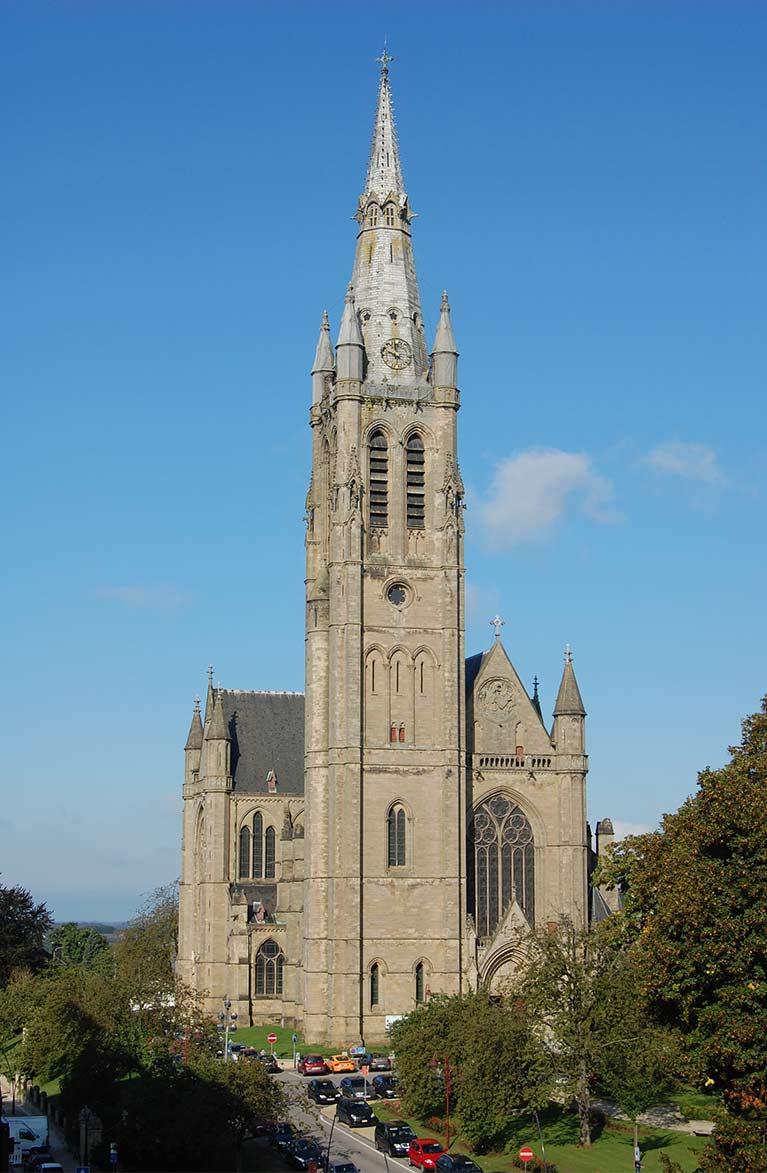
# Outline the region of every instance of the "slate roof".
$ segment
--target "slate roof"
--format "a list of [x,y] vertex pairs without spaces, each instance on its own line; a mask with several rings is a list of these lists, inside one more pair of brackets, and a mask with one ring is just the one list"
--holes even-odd
[[555,704],[554,715],[571,714],[585,717],[586,713],[575,676],[571,660],[567,659],[565,663],[563,674]]
[[465,659],[466,685],[467,696],[471,696],[474,683],[479,672],[484,658],[487,653],[483,651]]
[[231,755],[234,790],[241,793],[268,794],[267,775],[272,769],[277,777],[277,794],[304,794],[304,694],[281,692],[255,692],[224,689],[220,692],[226,721],[231,739]]

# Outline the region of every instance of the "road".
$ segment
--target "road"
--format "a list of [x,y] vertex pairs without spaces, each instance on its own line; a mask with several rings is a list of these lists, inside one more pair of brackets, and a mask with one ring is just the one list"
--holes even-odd
[[[286,1090],[291,1102],[291,1120],[301,1132],[314,1138],[326,1149],[332,1130],[331,1159],[353,1161],[363,1173],[396,1173],[409,1167],[405,1159],[389,1157],[376,1151],[373,1136],[374,1128],[360,1128],[350,1129],[345,1125],[336,1123],[333,1128],[334,1107],[321,1109],[307,1098],[306,1089],[309,1079],[287,1069],[282,1074],[273,1077],[286,1085]],[[328,1075],[321,1077],[338,1084],[343,1076]],[[372,1100],[369,1104],[375,1113],[376,1101]]]

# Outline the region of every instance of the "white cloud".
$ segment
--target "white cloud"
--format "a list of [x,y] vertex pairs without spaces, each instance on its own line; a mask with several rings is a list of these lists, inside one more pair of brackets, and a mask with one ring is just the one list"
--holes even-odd
[[150,587],[139,585],[127,585],[125,586],[99,588],[96,592],[96,597],[109,602],[116,602],[128,607],[135,608],[170,610],[175,609],[183,605],[187,601],[182,593],[173,587],[166,586]]
[[588,454],[549,449],[520,452],[497,463],[487,499],[479,504],[479,517],[487,538],[493,545],[509,548],[521,542],[540,540],[548,536],[568,509],[582,514],[597,522],[606,523],[621,520],[612,503],[612,484],[596,472]]
[[658,445],[647,454],[646,461],[656,472],[701,482],[712,486],[723,485],[726,479],[718,465],[716,453],[712,448],[704,444],[678,441],[668,441]]
[[613,826],[616,839],[620,840],[628,836],[635,835],[643,835],[656,829],[652,824],[629,822],[613,819]]

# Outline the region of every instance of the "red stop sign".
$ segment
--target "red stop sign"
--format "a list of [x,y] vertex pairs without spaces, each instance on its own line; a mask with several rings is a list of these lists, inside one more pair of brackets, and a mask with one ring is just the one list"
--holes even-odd
[[519,1151],[519,1157],[522,1162],[526,1164],[533,1160],[534,1154],[532,1149],[528,1146],[524,1146]]
[[271,1033],[267,1035],[267,1041],[271,1046],[277,1042],[277,1034]]

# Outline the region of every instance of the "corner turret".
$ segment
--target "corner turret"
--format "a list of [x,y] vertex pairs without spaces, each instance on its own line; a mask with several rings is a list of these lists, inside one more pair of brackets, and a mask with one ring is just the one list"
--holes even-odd
[[585,754],[585,739],[584,730],[586,713],[575,676],[572,660],[572,654],[568,645],[565,652],[565,663],[554,709],[554,722],[552,732],[552,738],[559,752],[574,754]]
[[353,287],[350,282],[347,290],[337,345],[337,380],[351,380],[361,382],[363,378],[364,360],[364,341],[354,302]]
[[328,312],[324,311],[322,319],[321,328],[311,372],[312,378],[312,405],[320,403],[325,392],[328,376],[332,376],[335,369],[335,365],[330,337],[330,328]]
[[447,292],[443,291],[440,309],[440,316],[432,351],[431,383],[436,387],[457,388],[457,363],[458,353],[451,321],[451,313]]
[[223,708],[222,689],[214,689],[212,713],[204,732],[205,772],[206,783],[210,785],[211,778],[230,781],[231,738],[228,730]]
[[203,743],[203,729],[200,708],[200,700],[198,696],[195,700],[193,715],[185,747],[185,781],[191,782],[199,775],[201,754]]

